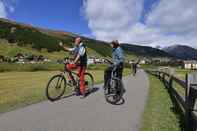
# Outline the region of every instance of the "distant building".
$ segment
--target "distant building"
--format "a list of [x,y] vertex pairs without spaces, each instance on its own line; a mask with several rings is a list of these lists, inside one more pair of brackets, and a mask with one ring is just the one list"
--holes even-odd
[[89,57],[88,60],[88,62],[86,63],[91,64],[101,64],[105,63],[105,59],[103,58]]
[[139,64],[146,64],[146,60],[140,60]]
[[16,27],[12,27],[10,31],[10,33],[15,33],[15,32],[17,28]]
[[18,53],[13,57],[15,58],[15,62],[23,63],[25,58],[24,59],[24,55],[22,53]]
[[87,62],[89,66],[89,64],[94,64],[95,62],[93,58],[89,58]]
[[197,61],[184,61],[184,68],[187,69],[197,69]]

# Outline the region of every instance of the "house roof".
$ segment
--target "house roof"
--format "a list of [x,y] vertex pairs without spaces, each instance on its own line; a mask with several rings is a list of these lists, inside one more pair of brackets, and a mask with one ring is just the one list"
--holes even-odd
[[184,64],[197,64],[197,61],[193,60],[189,60],[191,61],[184,61]]

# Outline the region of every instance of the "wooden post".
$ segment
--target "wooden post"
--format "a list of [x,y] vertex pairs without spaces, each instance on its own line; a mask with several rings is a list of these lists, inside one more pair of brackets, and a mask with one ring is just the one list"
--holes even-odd
[[188,100],[189,96],[188,98],[189,94],[189,88],[190,88],[188,80],[188,74],[186,74],[186,80],[185,78],[186,84],[185,97],[186,106],[185,113],[185,122],[186,130],[189,130],[189,107]]
[[193,130],[193,126],[194,126],[192,121],[190,120],[192,120],[191,116],[192,118],[191,114],[194,109],[195,103],[195,101],[197,97],[197,74],[187,74],[186,77],[186,83],[187,85],[185,98],[186,100],[186,128],[188,131]]
[[169,87],[172,88],[173,86],[173,78],[175,70],[172,68],[171,67],[170,72],[169,76],[170,74],[169,78],[170,76],[169,81]]
[[158,72],[158,76],[160,80],[161,79],[160,74],[160,72]]
[[173,86],[173,76],[170,76],[169,83],[169,85],[170,91]]
[[161,79],[164,83],[164,78],[165,76],[163,72],[161,75]]

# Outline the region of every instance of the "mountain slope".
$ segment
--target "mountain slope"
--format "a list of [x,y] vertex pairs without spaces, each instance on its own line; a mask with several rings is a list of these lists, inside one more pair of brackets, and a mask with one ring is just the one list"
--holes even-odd
[[[63,49],[61,49],[58,45],[58,41],[62,41],[68,45],[66,46],[72,46],[72,45],[74,38],[78,36],[77,34],[69,33],[71,32],[58,31],[36,27],[31,26],[31,25],[19,23],[5,19],[0,19],[0,39],[4,39],[8,40],[8,43],[17,43],[17,46],[22,47],[31,47],[32,49],[40,51],[44,49],[48,51],[49,52],[58,52]],[[140,46],[127,44],[123,44],[123,46],[122,46],[126,53],[127,58],[132,57],[130,58],[135,58],[139,56],[161,57],[170,57],[170,55],[160,50],[149,47]],[[111,54],[112,50],[108,43],[106,42],[92,39],[81,36],[86,44],[88,49],[91,53],[91,56],[110,57],[111,57]]]
[[[35,49],[40,50],[44,48],[48,50],[50,52],[59,51],[62,49],[58,46],[58,42],[61,41],[62,41],[68,45],[66,46],[72,46],[72,45],[74,38],[74,37],[78,36],[73,34],[72,33],[59,31],[55,31],[46,29],[44,29],[33,27],[30,25],[22,24],[18,23],[8,20],[4,19],[0,19],[0,38],[5,39],[6,39],[10,42],[8,43],[17,43],[19,47],[20,46],[30,46]],[[111,54],[112,49],[110,47],[106,42],[97,41],[92,39],[84,38],[84,40],[88,48],[95,51],[98,54],[105,57],[108,56],[112,55]]]
[[197,60],[197,49],[195,49],[191,47],[184,45],[176,45],[168,47],[167,47],[163,49],[163,50],[172,55],[180,59],[189,60]]
[[136,55],[140,56],[149,57],[171,57],[173,56],[169,54],[164,51],[154,48],[146,46],[142,46],[129,44],[123,44],[121,45],[124,50],[131,52]]

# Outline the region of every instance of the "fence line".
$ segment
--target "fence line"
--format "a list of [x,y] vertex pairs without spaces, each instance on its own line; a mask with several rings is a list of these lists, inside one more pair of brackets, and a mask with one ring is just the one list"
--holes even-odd
[[[179,106],[183,113],[185,118],[185,130],[188,131],[196,131],[197,129],[197,114],[195,109],[194,111],[195,101],[197,98],[197,89],[195,90],[191,87],[192,85],[197,87],[197,83],[193,84],[189,83],[189,78],[187,73],[186,78],[186,80],[184,81],[174,76],[172,72],[174,71],[170,71],[166,68],[161,68],[163,69],[155,70],[146,70],[146,72],[157,77],[165,83],[163,84],[166,84],[170,93],[174,98],[175,99],[178,106]],[[184,96],[179,93],[178,92],[173,86],[173,82],[175,82],[179,84],[185,91],[185,95]]]

